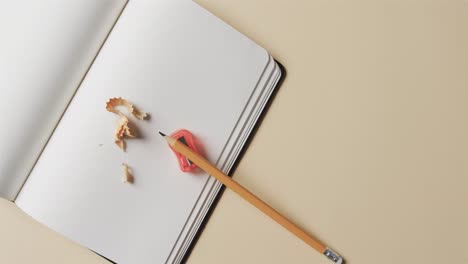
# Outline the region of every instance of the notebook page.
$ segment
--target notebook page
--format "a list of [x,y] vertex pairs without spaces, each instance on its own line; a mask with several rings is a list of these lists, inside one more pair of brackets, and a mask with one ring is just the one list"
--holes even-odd
[[0,145],[0,197],[12,200],[17,194],[64,110],[123,7],[126,1],[103,0],[99,1],[92,0],[72,1],[49,0],[45,1],[3,1],[0,10],[0,90],[1,94],[0,111],[0,121],[3,125],[0,134],[2,141]]
[[[202,174],[183,174],[179,170],[173,154],[157,133],[158,129],[168,133],[180,128],[190,129],[201,141],[208,159],[215,163],[231,135],[232,130],[256,85],[269,59],[266,51],[191,1],[133,1],[129,2],[37,163],[16,202],[27,213],[62,234],[119,263],[164,263],[209,176]],[[143,138],[128,141],[127,153],[120,151],[112,140],[117,117],[105,110],[106,99],[117,96],[127,98],[152,115],[150,121],[135,121]],[[133,185],[121,183],[123,161],[133,169],[136,181]]]

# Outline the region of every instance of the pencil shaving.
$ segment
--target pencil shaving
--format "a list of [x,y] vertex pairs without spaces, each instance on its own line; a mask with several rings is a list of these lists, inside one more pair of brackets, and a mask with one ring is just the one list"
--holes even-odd
[[121,116],[126,116],[118,109],[116,109],[120,106],[122,106],[126,108],[128,112],[138,119],[142,120],[146,119],[149,115],[145,112],[142,112],[129,102],[127,100],[120,97],[116,97],[118,98],[112,98],[107,102],[106,103],[106,107],[107,111],[115,113]]
[[[114,142],[122,151],[126,151],[126,143],[125,138],[133,138],[137,137],[136,128],[130,121],[128,117],[121,111],[117,108],[120,106],[124,107],[129,113],[139,120],[143,120],[148,118],[148,114],[139,110],[125,99],[119,97],[117,98],[110,98],[106,103],[106,110],[113,113],[117,114],[119,116],[118,125],[116,130],[114,134]],[[122,181],[125,183],[133,184],[134,180],[130,167],[126,164],[122,163],[123,174]]]
[[135,138],[137,136],[135,131],[131,129],[131,124],[127,116],[123,112],[118,109],[119,106],[122,106],[126,108],[128,112],[138,119],[143,120],[147,118],[148,114],[139,110],[125,99],[120,97],[116,98],[110,98],[106,103],[106,110],[110,112],[114,113],[120,116],[119,124],[114,135],[115,139],[115,143],[121,150],[126,151],[126,146],[125,137],[131,138]]
[[126,116],[122,116],[119,121],[119,125],[114,135],[115,137],[115,143],[121,150],[125,151],[126,144],[125,143],[125,136],[132,138],[136,138],[136,134],[130,129],[129,125],[129,121],[127,117]]
[[122,167],[124,174],[122,178],[123,183],[128,183],[133,184],[134,182],[134,177],[132,173],[131,174],[131,170],[127,164],[123,163],[122,162]]

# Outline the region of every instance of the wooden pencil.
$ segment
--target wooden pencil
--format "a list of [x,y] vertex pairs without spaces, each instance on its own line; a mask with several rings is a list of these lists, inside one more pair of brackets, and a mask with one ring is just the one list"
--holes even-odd
[[159,132],[165,139],[170,146],[177,152],[181,154],[194,163],[201,169],[217,179],[217,180],[236,193],[251,204],[267,215],[272,219],[295,235],[317,251],[323,254],[336,263],[340,264],[343,263],[343,258],[323,243],[317,239],[308,234],[302,229],[288,219],[233,179],[225,174],[213,165],[206,159],[192,150],[180,141],[161,132]]

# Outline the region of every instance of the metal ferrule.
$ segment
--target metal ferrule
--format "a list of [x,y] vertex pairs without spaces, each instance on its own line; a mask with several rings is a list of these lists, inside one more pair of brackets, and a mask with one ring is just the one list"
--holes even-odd
[[337,253],[331,249],[327,247],[327,248],[323,254],[329,259],[338,264],[342,264],[343,262],[343,258]]

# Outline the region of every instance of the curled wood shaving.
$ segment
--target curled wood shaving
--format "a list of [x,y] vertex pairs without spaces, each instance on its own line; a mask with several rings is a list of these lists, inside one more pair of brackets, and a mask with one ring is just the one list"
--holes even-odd
[[147,118],[148,114],[139,110],[134,106],[126,100],[120,97],[116,98],[110,98],[106,103],[106,110],[110,112],[114,113],[120,116],[119,123],[118,127],[114,135],[115,139],[115,143],[121,150],[125,151],[126,147],[125,137],[134,138],[136,137],[136,132],[130,127],[132,127],[128,118],[125,114],[118,109],[119,106],[122,106],[126,108],[128,112],[138,119],[143,120]]
[[118,106],[122,106],[126,108],[128,112],[138,119],[143,120],[147,118],[148,114],[144,112],[141,111],[134,106],[126,100],[120,97],[116,98],[112,98],[107,102],[106,103],[106,107],[107,111],[115,113],[121,116],[125,116],[124,115],[121,111],[117,109]]
[[127,164],[123,163],[122,162],[122,167],[124,174],[122,178],[122,180],[124,183],[128,183],[133,184],[134,182],[134,177],[132,173],[131,174],[131,170]]
[[[135,129],[136,129],[125,114],[118,109],[119,106],[123,106],[129,113],[139,120],[143,120],[148,118],[148,114],[139,110],[126,100],[120,97],[109,99],[106,103],[106,110],[113,113],[119,115],[118,126],[114,134],[114,139],[115,143],[121,150],[125,151],[126,145],[125,138],[135,138],[137,135]],[[122,162],[122,166],[124,174],[121,180],[125,183],[133,184],[134,180],[130,167],[126,164]]]
[[130,129],[129,125],[129,121],[127,117],[126,116],[122,116],[119,121],[119,125],[114,135],[115,137],[115,143],[121,150],[125,151],[126,146],[124,137],[126,136],[127,137],[134,138],[136,137],[136,133]]

